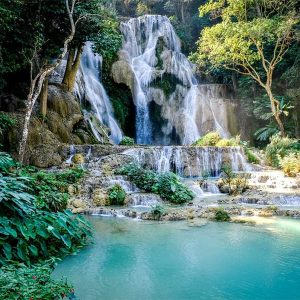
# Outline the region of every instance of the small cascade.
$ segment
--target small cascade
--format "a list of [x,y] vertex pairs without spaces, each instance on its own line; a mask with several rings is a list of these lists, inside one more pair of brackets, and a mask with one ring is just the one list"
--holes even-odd
[[295,191],[300,189],[300,179],[296,178],[289,177],[285,177],[283,173],[280,171],[264,171],[260,172],[251,172],[251,175],[249,181],[250,186],[254,186],[263,190],[270,190],[274,192],[284,192],[288,190],[292,191],[294,190]]
[[108,187],[106,188],[114,186],[115,184],[119,184],[125,191],[127,193],[132,193],[139,192],[139,190],[135,184],[127,180],[125,176],[112,176],[108,177],[107,175],[106,180],[104,186]]
[[229,164],[234,172],[252,170],[245,158],[242,147],[197,147],[165,146],[163,147],[155,147],[135,148],[127,150],[122,153],[134,157],[137,163],[141,165],[162,173],[171,171],[182,177],[199,177],[204,176],[217,177],[221,174],[221,169],[224,164]]
[[66,161],[67,164],[71,164],[74,156],[76,154],[76,150],[74,145],[70,145],[70,153],[69,157]]
[[219,194],[221,193],[216,183],[210,182],[208,182],[206,186],[206,191],[213,194]]
[[93,52],[91,43],[87,41],[82,55],[80,69],[76,77],[75,92],[79,98],[82,104],[88,102],[91,107],[91,111],[85,111],[84,116],[90,125],[94,135],[98,141],[103,142],[103,138],[106,134],[101,125],[107,126],[110,130],[109,138],[115,143],[118,144],[122,139],[122,132],[118,124],[113,115],[113,110],[108,96],[100,80],[102,61],[102,57]]
[[130,194],[127,198],[127,204],[128,206],[139,207],[152,207],[160,203],[161,201],[161,199],[158,195],[145,193],[132,193],[134,194]]
[[147,144],[168,145],[173,144],[190,145],[207,131],[202,130],[204,125],[206,130],[217,130],[224,137],[229,135],[228,131],[218,119],[214,109],[199,87],[193,69],[194,68],[185,55],[181,53],[181,44],[167,16],[153,15],[146,15],[141,17],[131,19],[121,24],[121,31],[123,35],[123,47],[119,55],[119,61],[113,65],[113,75],[117,83],[127,84],[131,89],[136,109],[136,139],[138,144]]

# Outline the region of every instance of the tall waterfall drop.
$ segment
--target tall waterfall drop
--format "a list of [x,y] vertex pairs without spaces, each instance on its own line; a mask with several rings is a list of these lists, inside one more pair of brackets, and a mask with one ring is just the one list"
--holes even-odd
[[95,136],[98,141],[102,142],[101,136],[103,133],[97,123],[103,124],[110,129],[110,133],[109,137],[114,143],[118,144],[122,139],[122,132],[118,124],[113,115],[113,110],[108,96],[100,80],[102,61],[102,57],[93,52],[91,43],[87,42],[82,55],[80,69],[76,79],[75,92],[80,98],[81,102],[88,101],[91,106],[91,111],[85,111],[84,114],[85,118],[89,123]]
[[205,133],[202,126],[208,119],[211,124],[209,130],[218,130],[224,137],[229,134],[218,121],[208,99],[203,96],[193,73],[193,66],[182,52],[180,42],[168,18],[164,16],[147,15],[138,18],[134,18],[121,24],[121,29],[123,36],[123,47],[119,54],[119,61],[113,65],[112,72],[116,82],[127,84],[131,89],[136,109],[136,139],[138,144],[160,144],[164,145],[177,144],[189,145]]

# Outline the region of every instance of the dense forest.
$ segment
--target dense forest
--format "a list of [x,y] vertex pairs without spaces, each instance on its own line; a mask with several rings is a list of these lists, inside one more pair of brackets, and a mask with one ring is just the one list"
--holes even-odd
[[[248,204],[265,204],[261,198],[270,198],[267,208],[255,207],[251,216],[299,216],[299,210],[281,210],[270,201],[276,198],[269,190],[264,194],[250,184],[252,172],[271,172],[263,175],[254,184],[276,189],[277,177],[267,185],[267,177],[279,176],[283,189],[288,189],[288,195],[298,199],[300,164],[300,6],[298,0],[19,0],[0,0],[0,267],[0,299],[76,299],[73,287],[66,280],[56,281],[50,276],[58,259],[76,252],[91,242],[93,229],[81,213],[93,215],[94,209],[113,206],[109,213],[118,216],[113,207],[148,206],[145,212],[126,210],[125,216],[154,221],[192,220],[190,208],[199,213],[198,217],[216,221],[232,221],[232,214],[250,214],[248,208],[222,208],[219,204],[238,204],[235,198],[250,190]],[[227,194],[227,198],[206,207],[202,202],[194,205],[193,200],[206,193]],[[171,207],[181,211],[167,211]],[[132,194],[138,194],[137,201]]]

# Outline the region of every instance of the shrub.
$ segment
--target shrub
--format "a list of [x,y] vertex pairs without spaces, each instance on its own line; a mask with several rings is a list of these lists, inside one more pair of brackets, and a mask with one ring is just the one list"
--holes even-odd
[[247,147],[244,147],[244,149],[247,159],[247,161],[251,163],[257,164],[261,161],[259,159],[252,150]]
[[268,163],[274,167],[280,167],[280,160],[291,153],[293,153],[300,152],[300,144],[298,140],[289,138],[290,137],[282,137],[278,134],[274,135],[270,138],[270,143],[267,145],[266,150],[266,159]]
[[159,220],[160,220],[161,217],[165,214],[165,210],[163,206],[158,204],[154,206],[153,206],[150,213],[151,213],[154,218],[154,219]]
[[109,189],[108,194],[111,206],[112,205],[116,205],[123,206],[125,201],[126,196],[126,192],[124,190],[121,185],[117,184],[114,185],[114,186]]
[[10,128],[15,125],[15,119],[10,117],[9,115],[2,112],[0,112],[0,136],[2,136],[6,130]]
[[198,140],[191,145],[193,146],[215,146],[221,139],[221,137],[219,133],[217,132],[209,132],[209,133],[202,137]]
[[249,175],[244,174],[242,175],[238,175],[233,172],[231,166],[226,164],[222,167],[221,181],[219,184],[219,188],[220,186],[222,192],[226,192],[230,195],[235,195],[240,194],[247,190],[249,187],[248,183],[248,179]]
[[1,292],[0,299],[43,299],[54,300],[63,299],[67,296],[71,300],[74,296],[74,292],[72,287],[64,280],[57,281],[51,278],[51,274],[53,270],[52,263],[45,263],[29,267],[23,264],[7,266],[2,267],[0,271],[0,288]]
[[125,136],[120,143],[120,145],[130,146],[135,145],[135,143],[134,139],[129,137]]
[[128,164],[121,168],[116,171],[119,174],[128,176],[129,180],[133,182],[140,188],[148,192],[151,192],[152,190],[153,185],[157,182],[157,174],[154,172],[150,170],[141,168],[141,167],[133,163],[129,164]]
[[129,164],[116,171],[121,175],[125,175],[128,176],[129,180],[133,182],[140,188],[148,192],[152,192],[157,194],[161,196],[164,200],[169,201],[176,204],[181,204],[193,200],[194,194],[185,185],[181,183],[180,179],[174,173],[170,173],[158,174],[156,172],[146,169],[140,167],[134,164]]
[[186,186],[182,183],[176,174],[172,173],[162,173],[164,174],[159,174],[157,177],[157,182],[153,185],[152,189],[152,193],[153,192],[160,195],[163,199],[171,202],[175,204],[182,204],[193,200],[194,196],[193,192]]
[[298,153],[290,153],[284,157],[283,158],[279,158],[279,164],[281,167],[285,175],[289,176],[290,177],[295,177],[299,172],[300,174],[300,152]]
[[214,219],[219,222],[227,222],[231,220],[230,215],[222,208],[216,208],[215,211],[215,217]]
[[85,173],[83,169],[79,167],[62,172],[50,172],[38,171],[34,168],[26,168],[22,169],[19,173],[19,175],[29,177],[28,185],[36,196],[37,204],[38,208],[51,211],[62,211],[66,209],[68,202],[69,198],[69,194],[67,193],[69,185],[77,182]]
[[235,137],[230,139],[223,139],[219,140],[216,144],[217,147],[233,147],[240,146],[241,142],[240,141],[240,137],[238,136]]

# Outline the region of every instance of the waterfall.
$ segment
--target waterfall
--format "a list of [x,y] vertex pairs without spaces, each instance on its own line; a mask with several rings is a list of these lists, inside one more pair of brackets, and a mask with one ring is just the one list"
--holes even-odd
[[113,110],[108,96],[100,80],[102,61],[102,57],[93,52],[91,43],[87,41],[82,55],[80,69],[77,75],[75,86],[75,92],[78,96],[81,102],[87,101],[91,106],[91,111],[85,111],[84,116],[90,125],[91,128],[96,139],[101,142],[103,141],[102,136],[106,134],[104,130],[99,126],[97,126],[98,123],[103,124],[110,129],[110,133],[109,137],[114,143],[118,144],[122,139],[122,132],[118,124],[113,115]]
[[229,164],[234,172],[252,170],[245,158],[242,147],[196,147],[174,146],[165,146],[163,147],[153,147],[135,148],[124,151],[123,154],[134,156],[137,163],[141,165],[162,173],[171,171],[183,177],[194,177],[209,176],[216,177],[220,175],[223,164]]
[[70,145],[70,155],[68,159],[66,161],[67,164],[71,164],[74,156],[75,156],[76,152],[76,150],[74,146],[75,145]]
[[[193,66],[182,52],[180,42],[167,16],[146,15],[138,18],[134,18],[121,24],[121,31],[123,35],[123,46],[119,56],[119,61],[113,67],[113,74],[116,81],[126,83],[131,88],[136,109],[136,139],[138,144],[149,144],[168,145],[176,143],[184,145],[189,145],[205,133],[202,129],[203,124],[211,130],[218,130],[222,136],[229,136],[228,132],[218,120],[208,100],[198,87],[198,83],[193,73]],[[128,72],[131,72],[130,79],[128,79]],[[159,122],[154,116],[159,116]],[[126,79],[122,75],[126,73]],[[202,104],[200,108],[199,101]]]

